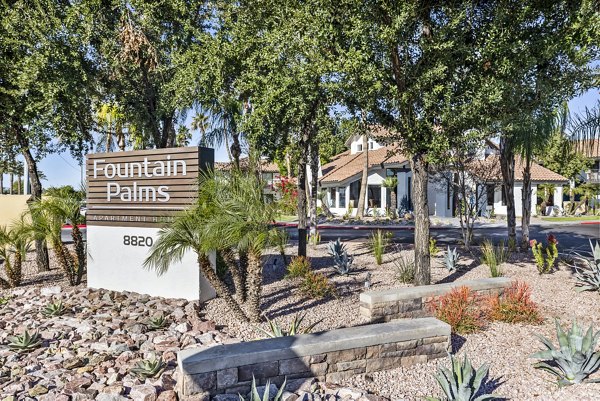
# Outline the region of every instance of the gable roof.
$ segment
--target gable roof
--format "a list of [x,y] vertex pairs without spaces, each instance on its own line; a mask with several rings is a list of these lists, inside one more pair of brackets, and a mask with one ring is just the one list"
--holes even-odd
[[[320,180],[321,183],[335,183],[345,181],[362,173],[362,171],[365,161],[365,151],[350,154],[350,151],[346,151],[336,156],[330,163],[328,163],[322,166],[322,172],[323,176]],[[406,162],[407,158],[403,155],[398,153],[396,148],[392,145],[390,145],[374,150],[368,150],[368,154],[369,168],[376,167],[380,167],[391,164],[400,164]]]
[[[532,161],[531,170],[531,181],[544,182],[548,182],[567,183],[569,179]],[[491,176],[500,181],[502,180],[502,176],[500,166],[500,155],[490,155],[484,160],[488,166],[496,171]],[[520,156],[515,156],[515,181],[523,181],[524,161]]]
[[[261,171],[267,173],[279,173],[279,167],[275,163],[264,160],[261,163]],[[231,171],[233,164],[233,162],[214,162],[214,169],[220,171]],[[249,160],[248,157],[241,157],[240,160],[240,169],[243,171],[248,169]]]

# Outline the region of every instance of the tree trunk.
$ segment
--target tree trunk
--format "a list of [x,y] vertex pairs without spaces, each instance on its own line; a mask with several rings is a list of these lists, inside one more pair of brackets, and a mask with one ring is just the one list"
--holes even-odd
[[73,228],[71,233],[75,248],[75,252],[77,257],[77,268],[75,284],[77,285],[81,284],[83,276],[86,270],[86,266],[85,247],[80,229],[75,222],[72,222]]
[[396,219],[397,215],[398,206],[397,203],[397,185],[396,188],[391,188],[390,195],[390,204],[392,211],[392,218]]
[[286,163],[287,177],[291,177],[292,173],[291,162],[291,157],[289,151],[290,150],[286,151],[285,160]]
[[235,301],[224,282],[220,280],[213,269],[207,256],[201,253],[198,257],[198,263],[201,273],[213,287],[217,295],[222,298],[230,310],[236,318],[242,321],[248,321],[248,318],[245,313],[241,308],[239,304]]
[[516,214],[514,198],[514,175],[515,161],[514,148],[510,142],[510,140],[503,135],[500,141],[500,162],[503,179],[502,190],[506,199],[507,215],[508,241],[509,247],[514,248],[516,245]]
[[297,187],[297,203],[298,225],[298,256],[306,256],[307,250],[307,218],[306,173],[306,163],[308,155],[309,137],[309,133],[303,133],[300,143],[300,158],[298,164]]
[[369,156],[368,149],[368,137],[365,130],[362,136],[362,150],[365,156],[362,174],[360,191],[359,196],[357,210],[357,218],[363,218],[364,216],[365,204],[367,196],[368,178],[368,169],[369,165],[368,156]]
[[4,186],[3,188],[4,183],[3,172],[0,172],[0,195],[3,195],[4,193]]
[[[31,153],[27,140],[20,131],[20,127],[15,130],[17,141],[28,167],[31,185],[32,199],[34,201],[41,200],[42,192],[42,185],[39,176],[36,162]],[[35,239],[36,257],[38,272],[50,271],[48,250],[47,245],[45,240]]]
[[228,268],[231,273],[235,289],[235,293],[236,299],[239,303],[244,303],[246,300],[246,290],[245,283],[235,257],[234,253],[232,249],[225,249],[220,251],[222,257]]
[[521,249],[526,252],[529,247],[529,233],[531,214],[532,193],[531,184],[531,160],[528,156],[525,161],[525,165],[523,173],[522,202],[521,236]]
[[318,183],[319,151],[317,142],[310,145],[310,167],[311,171],[310,186],[310,232],[311,236],[315,236],[317,233],[317,201]]
[[12,173],[10,173],[9,176],[9,183],[10,185],[9,190],[9,194],[12,195],[13,195],[14,178],[14,174]]
[[247,287],[248,287],[248,314],[251,322],[256,323],[260,322],[260,302],[262,286],[262,270],[261,253],[251,249],[248,254],[249,259]]
[[232,135],[231,155],[233,158],[233,160],[235,168],[239,170],[240,168],[241,145],[239,139],[239,134],[236,134]]
[[428,164],[425,160],[423,154],[417,154],[411,157],[410,161],[413,179],[413,204],[415,225],[414,232],[415,258],[414,256],[415,268],[415,285],[429,285],[431,280],[430,269],[429,238],[429,217],[427,187],[428,183]]
[[19,174],[18,176],[17,185],[17,194],[20,195],[21,195],[21,191],[22,187],[21,182],[22,178]]

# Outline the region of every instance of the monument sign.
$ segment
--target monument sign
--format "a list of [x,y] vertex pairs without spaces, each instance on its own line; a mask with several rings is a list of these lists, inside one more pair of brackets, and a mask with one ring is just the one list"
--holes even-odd
[[196,256],[191,250],[179,264],[171,266],[165,275],[158,277],[155,272],[144,269],[143,264],[149,249],[157,239],[159,230],[170,222],[176,214],[190,207],[196,199],[199,172],[213,167],[214,151],[208,148],[186,147],[137,151],[100,153],[88,155],[86,166],[88,187],[87,200],[88,281],[90,287],[121,291],[125,290],[165,297],[207,300],[214,297],[214,290],[200,275]]

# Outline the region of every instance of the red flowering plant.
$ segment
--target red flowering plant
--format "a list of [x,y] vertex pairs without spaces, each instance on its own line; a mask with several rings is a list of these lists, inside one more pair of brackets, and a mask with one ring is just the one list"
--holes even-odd
[[279,182],[275,186],[276,191],[280,194],[280,198],[278,202],[278,208],[280,213],[290,215],[295,214],[297,205],[297,199],[298,193],[295,181],[290,177],[281,176]]
[[539,273],[544,274],[552,272],[555,267],[555,263],[558,258],[558,241],[553,234],[549,234],[547,238],[547,245],[544,247],[542,243],[538,243],[535,239],[531,240],[530,244]]

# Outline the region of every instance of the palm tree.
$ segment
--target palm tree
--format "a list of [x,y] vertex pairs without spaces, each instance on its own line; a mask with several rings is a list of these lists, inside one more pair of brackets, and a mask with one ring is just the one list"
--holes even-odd
[[381,185],[386,188],[390,188],[390,201],[392,213],[392,217],[396,219],[396,212],[398,207],[397,202],[397,192],[398,180],[396,176],[387,176],[383,181]]
[[229,159],[234,162],[235,167],[239,169],[242,150],[240,137],[242,134],[240,130],[241,119],[243,118],[246,106],[236,99],[228,97],[224,97],[213,104],[209,109],[211,129],[206,129],[202,134],[201,143],[211,145],[216,147],[224,144],[228,153]]
[[0,278],[0,286],[4,288],[11,288],[19,286],[22,280],[22,263],[25,261],[27,252],[30,248],[32,240],[32,235],[31,226],[25,222],[24,216],[21,216],[21,218],[15,222],[8,228],[5,226],[0,226],[0,256],[4,261],[4,267],[8,281]]
[[[80,202],[73,197],[50,197],[34,202],[31,206],[31,211],[33,223],[33,228],[36,238],[41,239],[45,239],[49,241],[58,262],[62,269],[65,273],[71,286],[79,285],[82,281],[86,266],[85,248],[82,235],[78,225],[82,223],[84,219],[80,212]],[[62,240],[61,233],[62,226],[68,221],[72,226],[72,237],[75,249],[73,254]]]
[[125,151],[126,142],[124,128],[124,116],[119,107],[113,104],[106,103],[101,105],[100,109],[97,114],[97,122],[101,130],[100,129],[101,138],[98,143],[98,149],[102,151],[111,152],[115,150],[115,142],[120,151]]

